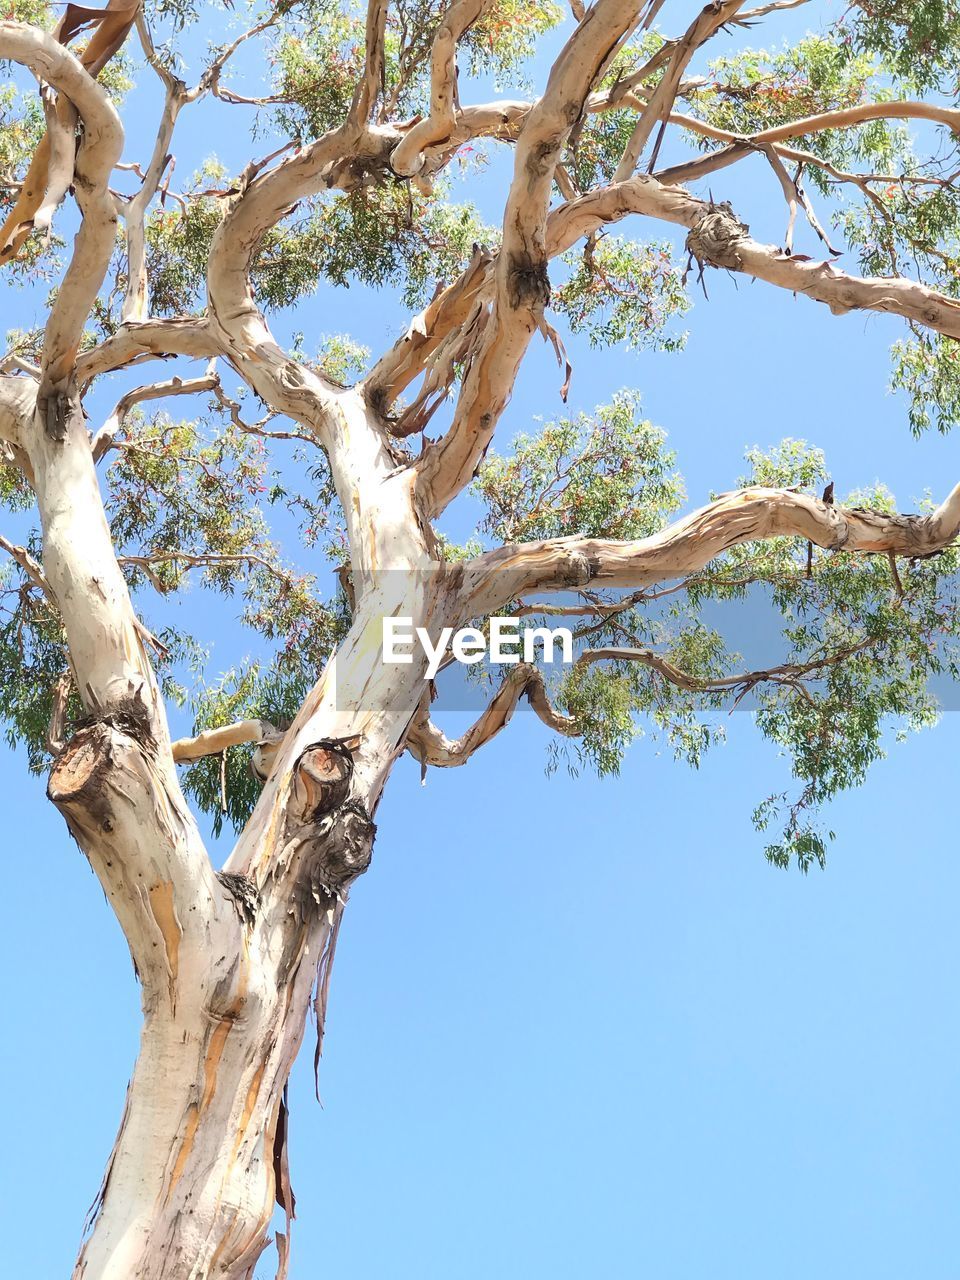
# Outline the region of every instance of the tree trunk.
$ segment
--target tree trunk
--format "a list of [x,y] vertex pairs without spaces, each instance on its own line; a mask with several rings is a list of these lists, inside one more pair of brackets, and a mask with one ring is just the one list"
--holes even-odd
[[[188,827],[178,822],[153,745],[134,716],[110,715],[81,728],[55,761],[48,790],[103,883],[128,939],[143,989],[145,1019],[140,1052],[91,1231],[77,1262],[73,1280],[247,1280],[269,1241],[268,1228],[276,1202],[290,1215],[293,1205],[286,1170],[284,1087],[301,1044],[315,981],[321,1019],[323,982],[349,884],[369,866],[375,830],[371,816],[424,691],[422,664],[388,666],[379,659],[382,614],[405,611],[419,618],[442,617],[445,599],[440,576],[390,574],[385,591],[372,590],[357,611],[352,629],[285,738],[254,814],[223,871],[209,882],[169,873],[187,859]],[[287,1236],[279,1232],[280,1276],[287,1274]],[[144,815],[160,813],[162,839]],[[392,596],[404,581],[412,588],[403,600]]]
[[[281,1094],[301,1042],[318,960],[329,943],[337,906],[332,905],[305,934],[282,987],[273,986],[274,968],[265,957],[246,956],[219,978],[215,968],[191,981],[184,975],[183,990],[192,991],[173,1014],[168,1009],[148,1016],[120,1130],[102,1190],[102,1205],[91,1237],[83,1249],[74,1274],[87,1280],[238,1279],[252,1275],[257,1260],[269,1241],[267,1231],[276,1200],[289,1213],[294,1209],[286,1169],[285,1126]],[[282,1259],[286,1253],[286,1239],[277,1240]]]
[[[284,1088],[302,1039],[314,984],[322,973],[349,883],[369,862],[375,828],[345,789],[319,800],[310,832],[300,827],[296,887],[291,899],[271,906],[246,876],[222,874],[219,881],[227,911],[208,930],[208,948],[183,955],[168,940],[180,937],[173,910],[161,889],[147,890],[169,981],[164,992],[144,985],[145,1017],[139,1057],[128,1092],[122,1123],[101,1189],[94,1228],[79,1257],[74,1280],[236,1280],[250,1276],[269,1239],[267,1231],[276,1202],[290,1215],[294,1207],[286,1171]],[[333,753],[314,752],[313,776],[321,775],[316,760],[329,766],[320,782],[333,790],[345,780]],[[286,1236],[280,1236],[281,1274],[285,1274]]]

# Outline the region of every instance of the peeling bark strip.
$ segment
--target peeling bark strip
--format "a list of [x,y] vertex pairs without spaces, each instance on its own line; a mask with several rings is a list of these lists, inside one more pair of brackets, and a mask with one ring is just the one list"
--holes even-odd
[[234,899],[240,917],[246,924],[252,926],[256,921],[257,912],[262,904],[262,897],[258,889],[247,877],[226,872],[219,872],[216,879],[224,886]]

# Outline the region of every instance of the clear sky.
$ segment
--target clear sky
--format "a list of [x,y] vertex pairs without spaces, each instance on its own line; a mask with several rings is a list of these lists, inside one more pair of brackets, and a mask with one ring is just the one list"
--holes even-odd
[[[291,1163],[297,1201],[293,1275],[347,1280],[633,1280],[898,1280],[958,1278],[957,905],[960,893],[954,802],[960,718],[948,711],[938,728],[895,747],[861,790],[833,804],[829,824],[838,832],[825,873],[784,873],[767,866],[749,815],[757,800],[786,782],[786,767],[742,712],[728,719],[729,740],[694,773],[646,738],[633,747],[619,780],[546,778],[546,731],[526,714],[461,771],[431,771],[425,789],[409,759],[398,765],[380,809],[374,866],[353,890],[336,960],[321,1076],[322,1110],[313,1099],[310,1041],[291,1082]],[[4,1274],[65,1278],[114,1136],[137,1043],[140,1003],[126,947],[95,879],[18,753],[5,753],[0,785],[7,826],[1,968],[9,1047],[0,1064],[8,1117],[0,1190],[5,1208]],[[589,352],[575,343],[571,409],[589,409],[623,385],[641,388],[647,414],[670,431],[693,507],[737,478],[744,446],[800,435],[823,447],[840,491],[883,478],[908,510],[928,486],[938,498],[960,478],[957,438],[910,438],[904,405],[886,394],[887,348],[898,326],[881,318],[833,317],[818,304],[714,273],[688,318],[689,349],[678,357]],[[349,332],[379,349],[404,323],[390,296],[319,293],[276,331]],[[759,240],[779,241],[785,216],[774,178],[757,160],[713,179],[714,195],[732,198]],[[211,143],[228,165],[249,156],[242,115],[199,107],[177,143],[178,174],[188,173]],[[553,356],[535,349],[502,427],[501,439],[560,409]],[[141,155],[152,125],[153,97],[130,98],[129,153]],[[227,613],[212,612],[208,642],[226,667],[237,643]],[[802,31],[810,15],[779,28]],[[269,1252],[257,1275],[274,1274]]]

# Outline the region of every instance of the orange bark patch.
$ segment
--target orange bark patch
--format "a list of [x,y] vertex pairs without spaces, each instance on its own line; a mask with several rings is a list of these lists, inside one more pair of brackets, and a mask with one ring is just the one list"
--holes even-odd
[[182,1175],[194,1143],[199,1121],[199,1111],[195,1104],[191,1104],[188,1110],[188,1116],[184,1130],[184,1135],[171,1176],[166,1198],[168,1204]]
[[172,881],[163,881],[149,888],[151,910],[162,935],[172,984],[176,981],[178,972],[179,947],[182,931],[175,909]]
[[262,1063],[256,1071],[249,1087],[239,1128],[237,1150],[245,1135],[259,1092],[266,1064]]
[[200,1105],[201,1112],[207,1107],[215,1091],[217,1074],[219,1065],[227,1038],[233,1025],[231,1021],[225,1019],[218,1024],[211,1038],[204,1065],[204,1090]]

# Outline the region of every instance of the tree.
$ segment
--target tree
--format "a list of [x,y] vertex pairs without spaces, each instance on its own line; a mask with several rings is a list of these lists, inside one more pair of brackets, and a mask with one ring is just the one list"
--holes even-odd
[[[290,1215],[284,1087],[314,1002],[321,1031],[331,962],[348,887],[371,863],[377,805],[394,763],[406,750],[426,769],[461,765],[505,726],[523,698],[558,736],[558,757],[613,773],[639,719],[648,719],[692,762],[715,736],[710,714],[748,698],[764,734],[791,754],[798,792],[761,802],[756,825],[777,830],[766,853],[778,865],[823,863],[827,844],[815,813],[833,793],[862,781],[890,722],[919,726],[936,718],[931,676],[953,675],[960,486],[919,514],[901,515],[880,488],[839,501],[819,451],[795,440],[751,456],[743,487],[677,519],[683,493],[663,437],[626,392],[595,412],[550,421],[500,455],[490,450],[529,344],[539,332],[566,362],[558,325],[598,343],[674,349],[686,294],[720,268],[849,312],[894,312],[909,328],[894,350],[894,384],[910,394],[913,430],[950,427],[959,403],[957,109],[944,105],[960,69],[957,21],[944,3],[854,5],[825,31],[775,53],[736,49],[729,38],[805,0],[760,5],[714,0],[684,26],[663,0],[571,0],[569,16],[548,1],[456,0],[450,5],[370,0],[366,15],[325,0],[276,0],[215,48],[192,88],[180,78],[179,52],[200,12],[189,0],[67,7],[56,26],[43,0],[16,0],[0,25],[0,56],[41,82],[39,100],[12,81],[3,98],[4,223],[0,254],[14,280],[55,279],[44,330],[13,332],[0,379],[3,504],[40,528],[0,542],[9,559],[0,643],[3,715],[101,882],[128,942],[144,1000],[142,1047],[77,1277],[252,1277],[276,1199]],[[407,617],[436,641],[443,628],[485,627],[505,612],[515,618],[575,620],[580,653],[560,674],[532,660],[511,664],[473,727],[452,741],[433,722],[424,654],[403,665],[383,661],[383,619]],[[393,282],[415,315],[376,361],[342,335],[317,352],[280,348],[264,315],[296,303],[321,282]],[[199,574],[206,589],[242,598],[242,617],[273,654],[211,684],[203,679],[197,639],[169,624],[152,632],[140,615],[152,594],[165,602]],[[174,193],[171,144],[180,114],[212,96],[226,115],[249,109],[270,153],[231,176],[212,163]],[[787,204],[784,245],[759,244],[731,205],[685,187],[759,155]],[[710,605],[760,594],[782,618],[788,659],[759,669],[740,669],[711,624]],[[156,143],[143,166],[121,164],[120,102],[134,70],[128,35],[164,92]],[[513,149],[513,174],[496,228],[450,197],[454,162],[475,182],[484,145]],[[326,546],[338,586],[329,596],[279,554],[271,514]],[[607,231],[635,215],[687,229],[685,272],[665,244]],[[215,871],[187,800],[240,833],[225,867]],[[438,523],[468,490],[484,509],[476,538],[457,546]],[[84,410],[109,375],[126,369],[136,379],[92,432]],[[811,192],[860,258],[862,275],[839,269]],[[517,84],[533,67],[541,94],[478,103],[483,78]],[[822,262],[792,251],[799,211],[827,249]],[[255,76],[252,48],[272,82],[259,97],[237,91],[233,63]],[[169,700],[193,707],[194,736],[171,742]],[[181,398],[197,413],[182,422],[141,406]],[[141,383],[144,366],[174,357],[177,374]],[[548,75],[533,52],[560,31]],[[280,1274],[288,1268],[288,1234],[279,1234]]]

